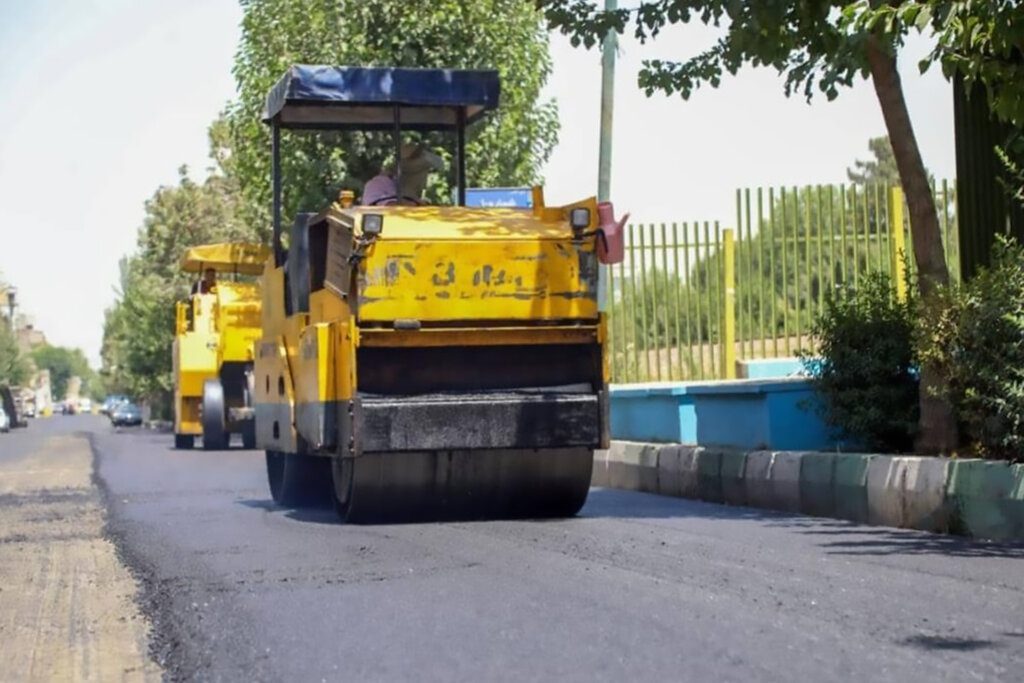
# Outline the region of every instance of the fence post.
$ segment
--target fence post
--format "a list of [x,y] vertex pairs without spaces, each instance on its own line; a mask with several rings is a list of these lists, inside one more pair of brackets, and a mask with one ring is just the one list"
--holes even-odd
[[890,189],[890,249],[891,271],[897,296],[900,301],[905,301],[907,296],[906,285],[905,259],[906,255],[904,212],[904,199],[901,187],[895,186]]
[[735,304],[736,293],[735,272],[735,246],[733,229],[724,229],[723,234],[722,252],[723,256],[724,298],[721,323],[722,363],[721,375],[723,379],[736,379],[736,327]]

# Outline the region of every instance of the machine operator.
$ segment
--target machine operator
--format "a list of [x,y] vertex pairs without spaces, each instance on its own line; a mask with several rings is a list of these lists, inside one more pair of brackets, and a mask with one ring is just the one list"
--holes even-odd
[[395,205],[406,199],[418,204],[422,203],[422,197],[430,172],[444,170],[444,162],[439,156],[427,150],[423,145],[407,143],[401,147],[401,158],[398,166],[397,181],[394,177],[394,164],[389,164],[382,168],[379,174],[365,184],[362,199],[362,205]]
[[192,295],[212,293],[216,287],[216,271],[212,268],[206,268],[201,279],[199,280],[193,285],[191,293]]

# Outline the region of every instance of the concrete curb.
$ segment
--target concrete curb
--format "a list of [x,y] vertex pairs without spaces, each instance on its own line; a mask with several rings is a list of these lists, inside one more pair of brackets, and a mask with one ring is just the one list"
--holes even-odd
[[607,467],[608,485],[613,488],[657,493],[658,445],[633,442],[613,442],[607,456]]
[[658,454],[658,494],[676,497],[697,498],[699,489],[697,465],[701,448],[695,446],[673,445],[659,447]]
[[842,519],[875,525],[964,534],[973,537],[998,540],[1024,539],[1024,465],[982,460],[954,460],[934,457],[782,451],[746,451],[673,444],[651,444],[615,441],[609,450],[595,452],[593,485],[693,499]]
[[1024,538],[1024,465],[980,460],[964,460],[950,463],[946,494],[955,531],[971,536],[1003,540]]
[[799,475],[799,493],[801,505],[800,512],[815,516],[829,516],[837,513],[834,483],[837,458],[835,454],[827,453],[809,453],[801,459],[801,469]]
[[594,461],[592,471],[591,486],[604,487],[610,487],[610,481],[608,475],[608,462],[609,450],[597,450],[594,454]]
[[902,494],[904,471],[901,465],[901,458],[881,455],[869,461],[866,480],[867,492],[867,522],[872,525],[898,527],[902,527],[904,522]]

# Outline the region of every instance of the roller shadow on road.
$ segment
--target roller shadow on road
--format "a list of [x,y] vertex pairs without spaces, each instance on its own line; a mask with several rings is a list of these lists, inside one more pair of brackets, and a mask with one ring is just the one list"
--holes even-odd
[[[586,503],[578,515],[572,519],[602,518],[625,519],[670,519],[697,518],[708,520],[779,519],[800,519],[793,514],[740,507],[730,507],[698,501],[601,488],[591,488]],[[329,497],[313,505],[298,507],[279,506],[270,499],[269,495],[265,498],[242,499],[235,501],[239,505],[268,512],[282,512],[285,517],[298,521],[322,524],[341,524]],[[540,524],[565,522],[566,518],[519,518],[519,520]],[[486,521],[469,519],[462,522]],[[431,519],[423,523],[431,523],[439,521]]]
[[277,505],[269,496],[264,499],[245,499],[235,500],[236,504],[246,507],[267,512],[282,512],[284,517],[295,521],[319,524],[339,525],[343,523],[336,513],[330,500],[326,500],[313,505],[298,507],[289,507]]

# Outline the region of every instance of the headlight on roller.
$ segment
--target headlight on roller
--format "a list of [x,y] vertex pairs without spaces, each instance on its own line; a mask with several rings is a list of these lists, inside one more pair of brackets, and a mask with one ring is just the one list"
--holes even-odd
[[575,232],[580,232],[589,227],[591,220],[590,209],[581,207],[572,209],[570,213],[570,225]]
[[375,237],[381,234],[383,225],[383,216],[379,214],[368,214],[363,214],[362,219],[361,228],[364,236]]

